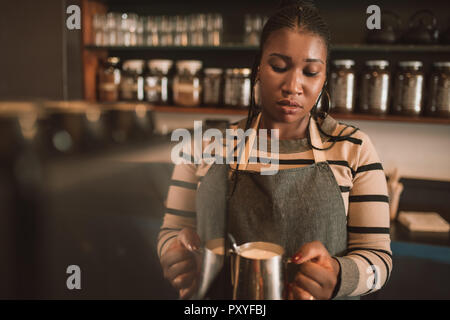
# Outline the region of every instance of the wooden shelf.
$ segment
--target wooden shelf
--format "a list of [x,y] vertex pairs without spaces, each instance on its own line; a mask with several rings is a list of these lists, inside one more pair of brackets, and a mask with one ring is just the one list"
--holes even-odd
[[[220,46],[106,46],[86,45],[85,48],[89,50],[102,50],[125,51],[170,51],[168,50],[175,51],[256,51],[260,48],[257,46],[250,46],[242,44],[224,44]],[[350,51],[361,52],[408,52],[412,53],[419,52],[429,52],[450,53],[450,45],[411,45],[395,44],[391,45],[377,44],[339,44],[332,46],[331,51],[340,52]]]
[[154,106],[154,111],[160,112],[177,113],[194,113],[213,114],[236,115],[247,115],[248,111],[245,109],[240,110],[240,109],[217,108],[207,107],[189,107],[167,106]]
[[[332,113],[331,116],[339,120],[354,120],[377,121],[391,121],[395,122],[418,123],[445,124],[450,124],[450,119],[425,117],[413,117],[390,115],[381,116],[365,114],[344,114]],[[213,114],[236,115],[241,115],[246,116],[248,112],[245,110],[222,108],[200,107],[189,107],[167,106],[153,106],[155,112],[180,113],[194,113]]]

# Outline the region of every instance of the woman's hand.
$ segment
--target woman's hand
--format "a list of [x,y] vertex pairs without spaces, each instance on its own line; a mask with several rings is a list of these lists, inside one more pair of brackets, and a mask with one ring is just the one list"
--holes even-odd
[[165,278],[169,280],[172,286],[179,290],[180,299],[188,299],[196,292],[198,284],[199,266],[199,254],[195,252],[199,249],[201,241],[194,229],[186,228],[181,230],[177,238],[170,246],[163,256],[161,258],[161,263],[164,275]]
[[337,283],[340,268],[339,263],[335,259],[331,257],[324,245],[319,240],[304,244],[297,253],[292,258],[293,262],[300,265],[300,271],[296,274],[294,282],[289,285],[289,290],[288,299],[299,299],[303,300],[324,299],[330,299]]

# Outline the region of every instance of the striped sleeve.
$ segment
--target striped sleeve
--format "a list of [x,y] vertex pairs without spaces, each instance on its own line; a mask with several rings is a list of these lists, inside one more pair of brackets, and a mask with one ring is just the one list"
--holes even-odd
[[180,164],[175,166],[171,180],[166,201],[165,213],[162,225],[158,236],[157,247],[158,256],[161,257],[183,228],[196,228],[196,221],[195,196],[199,179],[196,174],[197,168],[195,164]]
[[384,171],[376,151],[369,137],[363,133],[358,133],[362,140],[354,170],[353,185],[349,194],[349,203],[347,228],[348,242],[346,255],[342,257],[336,257],[341,267],[341,281],[336,297],[365,295],[374,292],[382,287],[387,281],[392,271],[392,253],[390,247],[390,236],[389,232],[390,224],[388,190]]

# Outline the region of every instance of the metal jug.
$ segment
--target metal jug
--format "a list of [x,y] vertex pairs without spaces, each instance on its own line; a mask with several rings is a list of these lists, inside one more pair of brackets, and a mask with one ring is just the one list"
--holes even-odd
[[200,276],[198,292],[194,295],[193,299],[204,299],[211,285],[214,281],[220,272],[223,266],[224,260],[224,238],[218,238],[207,241],[202,251],[202,266]]
[[437,27],[437,19],[435,15],[429,10],[420,10],[411,17],[409,21],[409,29],[405,34],[403,38],[403,43],[414,44],[432,44],[437,42],[439,37],[439,31]]
[[[284,250],[281,246],[267,242],[251,242],[239,246],[239,251],[234,253],[232,260],[232,280],[233,294],[232,296],[234,300],[279,300],[283,299],[284,283],[284,262],[283,260]],[[261,257],[261,259],[248,256],[246,253],[256,249],[272,253],[272,257]]]
[[401,28],[401,20],[399,16],[395,13],[391,11],[382,11],[382,22],[381,29],[375,29],[367,31],[366,39],[367,43],[380,44],[392,44],[397,42],[398,40]]

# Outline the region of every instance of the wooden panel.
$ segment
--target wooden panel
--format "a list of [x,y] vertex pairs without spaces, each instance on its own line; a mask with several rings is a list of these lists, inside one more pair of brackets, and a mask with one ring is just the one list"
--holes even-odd
[[92,18],[94,14],[107,12],[107,8],[105,4],[97,1],[82,0],[81,6],[82,14],[82,33],[83,45],[82,49],[83,69],[83,75],[84,99],[88,101],[97,101],[97,88],[96,77],[99,61],[103,58],[107,57],[108,53],[107,50],[101,50],[94,52],[86,49],[85,46],[93,43],[92,36]]

